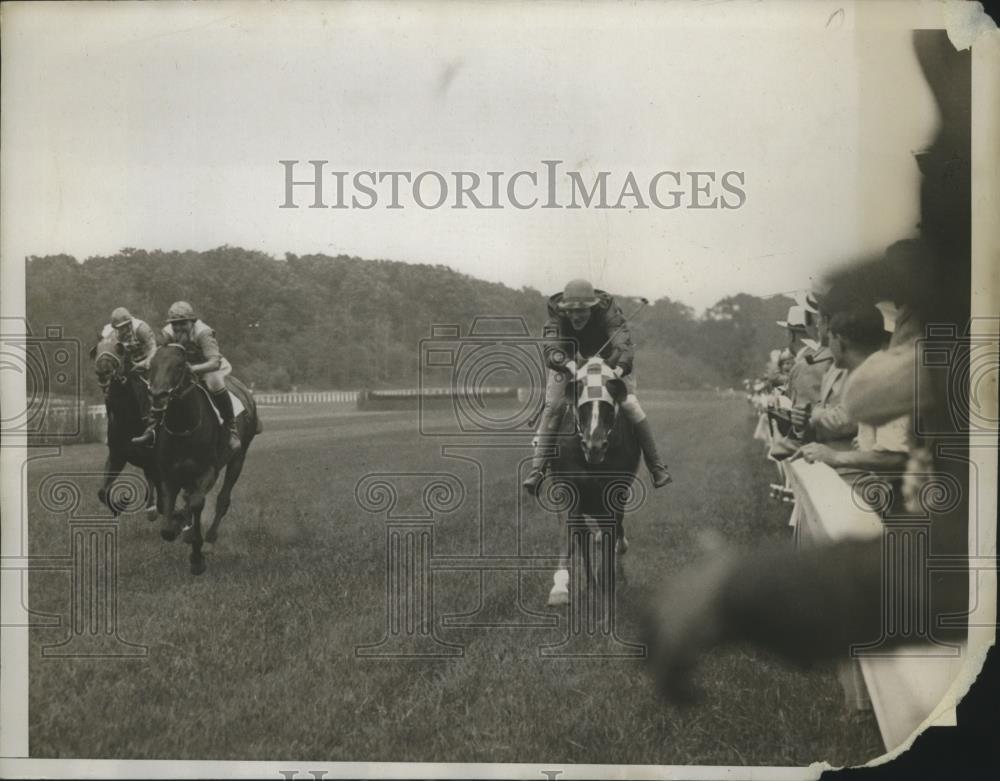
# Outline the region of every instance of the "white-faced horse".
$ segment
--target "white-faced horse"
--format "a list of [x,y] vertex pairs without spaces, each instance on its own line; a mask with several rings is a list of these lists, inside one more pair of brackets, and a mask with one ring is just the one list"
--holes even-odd
[[[628,546],[623,524],[625,513],[632,501],[635,481],[641,453],[632,425],[620,409],[627,395],[626,385],[600,357],[593,357],[577,370],[567,402],[572,404],[572,411],[563,411],[558,453],[550,464],[550,472],[543,483],[539,501],[558,510],[563,530],[567,525],[578,530],[589,522],[614,549],[613,569],[617,568]],[[555,573],[548,601],[549,605],[569,604],[570,540],[576,536],[565,534],[559,569]],[[580,550],[587,576],[591,573],[591,540],[589,531],[581,540]]]

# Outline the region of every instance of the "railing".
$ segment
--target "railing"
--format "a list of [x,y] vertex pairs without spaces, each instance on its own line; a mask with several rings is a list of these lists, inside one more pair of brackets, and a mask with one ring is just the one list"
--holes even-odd
[[66,445],[93,442],[106,442],[106,430],[107,424],[106,411],[103,404],[91,404],[85,400],[71,401],[58,399],[37,406],[32,412],[27,427],[29,441],[38,444]]
[[358,410],[397,410],[422,408],[426,406],[444,405],[454,403],[456,399],[475,400],[483,399],[516,400],[525,401],[530,397],[529,389],[512,386],[456,386],[423,387],[410,389],[366,389],[359,392],[357,402]]
[[258,406],[307,404],[314,403],[353,403],[358,400],[359,391],[309,391],[307,392],[268,393],[255,393],[254,397]]
[[[934,712],[961,671],[964,657],[964,646],[961,655],[942,655],[941,647],[922,643],[903,646],[884,656],[864,655],[842,663],[838,672],[847,702],[856,707],[864,707],[870,700],[887,751],[900,746]],[[851,486],[828,465],[797,460],[786,465],[786,472],[795,500],[791,521],[799,546],[819,546],[846,539],[883,539],[884,527],[879,514],[865,508]],[[953,709],[944,719],[954,718]],[[844,577],[850,579],[851,573],[846,571]]]
[[[518,398],[523,401],[526,396],[525,389],[509,386],[472,387],[428,387],[417,389],[385,389],[356,391],[313,391],[278,393],[255,393],[254,397],[259,407],[334,403],[355,404],[360,408],[390,407],[394,403],[415,404],[421,399],[429,398],[446,400],[464,393],[480,397]],[[45,407],[39,423],[35,425],[33,437],[39,442],[50,442],[55,444],[107,443],[107,416],[104,404],[90,404],[85,401],[54,400]]]

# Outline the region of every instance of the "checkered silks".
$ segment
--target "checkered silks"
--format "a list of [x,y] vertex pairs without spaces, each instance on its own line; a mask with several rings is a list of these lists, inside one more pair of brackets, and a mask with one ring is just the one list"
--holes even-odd
[[605,401],[614,406],[615,401],[607,389],[607,382],[616,376],[603,361],[591,359],[583,368],[578,375],[585,383],[577,401],[578,406],[588,402],[597,401]]

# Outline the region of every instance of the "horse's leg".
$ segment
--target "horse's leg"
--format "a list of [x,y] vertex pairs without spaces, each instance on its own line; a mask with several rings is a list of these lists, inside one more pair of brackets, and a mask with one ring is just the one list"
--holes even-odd
[[627,578],[626,569],[623,558],[629,547],[629,543],[625,535],[623,526],[624,512],[619,512],[615,511],[615,516],[614,539],[614,561],[615,573],[618,578],[617,585],[627,585]]
[[559,522],[560,544],[560,554],[559,567],[553,576],[553,585],[549,595],[547,604],[550,606],[569,605],[569,562],[570,552],[568,546],[568,524],[569,516],[568,511],[561,510],[557,514]]
[[106,460],[104,468],[105,478],[102,486],[98,492],[98,498],[113,514],[117,519],[119,513],[118,509],[111,505],[110,490],[111,486],[124,468],[126,463],[126,458],[124,454],[118,453],[109,448],[109,454]]
[[190,495],[188,505],[190,513],[191,525],[185,536],[191,545],[190,562],[190,570],[192,575],[199,575],[203,573],[206,567],[202,551],[203,540],[201,530],[201,516],[205,501],[205,495],[198,490]]
[[214,468],[210,468],[208,472],[198,480],[194,488],[188,496],[188,506],[190,521],[190,527],[185,534],[185,540],[191,544],[190,565],[192,575],[202,575],[206,567],[202,551],[203,543],[201,528],[201,515],[204,507],[206,495],[214,484],[217,474]]
[[154,521],[159,513],[162,512],[162,502],[158,484],[153,478],[151,471],[147,468],[143,468],[147,491],[146,498],[147,503],[146,510],[147,521]]
[[586,578],[585,582],[593,594],[597,581],[597,577],[594,571],[594,553],[600,539],[600,526],[590,518],[585,516],[577,521],[582,524],[581,547],[581,566],[583,567],[582,576]]
[[222,519],[226,514],[230,506],[232,490],[240,475],[245,461],[246,449],[245,446],[227,465],[222,486],[216,500],[215,514],[212,523],[205,536],[205,553],[211,553],[213,546],[217,539],[218,528]]
[[619,555],[624,555],[628,550],[629,546],[629,542],[625,534],[623,522],[624,520],[624,511],[615,513],[615,552]]
[[163,513],[160,532],[161,538],[168,542],[175,540],[180,530],[176,515],[176,509],[179,487],[171,486],[166,480],[162,480],[160,488],[161,496],[163,500]]

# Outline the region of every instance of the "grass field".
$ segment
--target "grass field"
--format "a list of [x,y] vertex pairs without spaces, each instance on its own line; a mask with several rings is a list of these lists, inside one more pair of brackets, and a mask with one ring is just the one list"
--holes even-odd
[[[465,646],[464,657],[446,659],[368,659],[355,656],[355,647],[379,642],[384,633],[385,526],[382,518],[357,507],[354,485],[368,472],[448,471],[460,477],[467,491],[461,506],[435,519],[435,551],[448,555],[509,552],[557,553],[560,537],[555,521],[530,506],[518,510],[517,463],[530,453],[527,447],[460,451],[473,462],[441,455],[442,440],[417,435],[414,412],[359,413],[334,406],[262,409],[266,430],[254,443],[206,574],[196,578],[188,573],[186,545],[161,542],[156,527],[137,512],[119,520],[119,636],[149,648],[146,658],[109,660],[42,658],[39,647],[65,638],[67,629],[34,629],[30,670],[30,750],[33,757],[432,761],[753,765],[801,765],[824,759],[838,765],[864,762],[880,753],[881,743],[872,716],[848,716],[835,675],[829,668],[797,673],[752,650],[731,649],[708,656],[699,674],[707,696],[684,711],[659,700],[643,662],[625,659],[546,659],[537,649],[564,636],[564,628],[436,628],[441,639]],[[766,499],[771,472],[751,438],[752,422],[741,399],[707,394],[648,396],[644,401],[675,480],[627,519],[629,583],[619,594],[619,636],[637,641],[639,611],[659,578],[693,559],[699,530],[715,529],[736,546],[788,538],[787,507]],[[31,554],[60,556],[68,551],[67,515],[44,511],[36,496],[41,479],[54,472],[98,471],[103,461],[102,445],[65,447],[61,456],[36,461],[28,473]],[[476,572],[440,572],[433,577],[436,615],[475,611],[479,594]],[[31,608],[68,617],[69,573],[36,571],[30,578]],[[508,623],[518,616],[516,574],[491,578],[477,622]],[[565,618],[565,611],[545,608],[551,572],[527,572],[520,577],[524,608]],[[97,513],[97,478],[82,477],[83,513]]]

